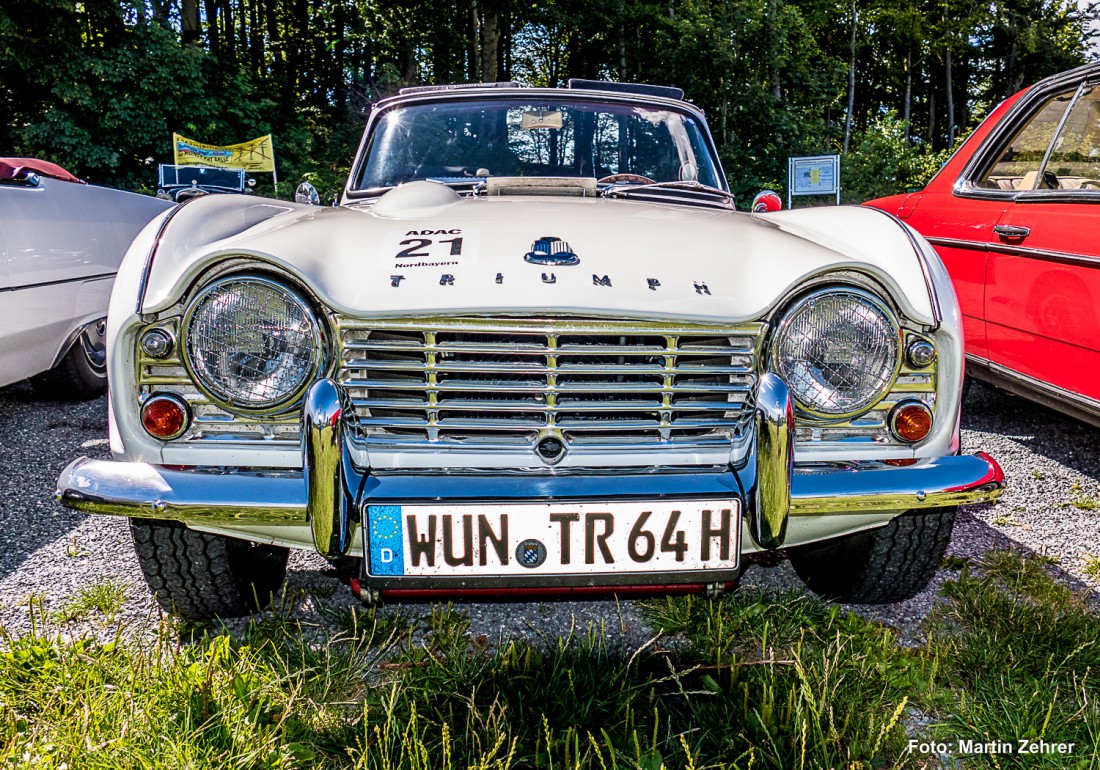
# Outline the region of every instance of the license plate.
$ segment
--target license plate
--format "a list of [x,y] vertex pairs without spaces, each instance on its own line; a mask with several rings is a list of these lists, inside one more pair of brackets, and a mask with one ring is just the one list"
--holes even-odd
[[590,573],[677,572],[737,569],[741,531],[739,499],[655,504],[633,503],[367,506],[368,570],[371,576],[502,576],[565,575]]

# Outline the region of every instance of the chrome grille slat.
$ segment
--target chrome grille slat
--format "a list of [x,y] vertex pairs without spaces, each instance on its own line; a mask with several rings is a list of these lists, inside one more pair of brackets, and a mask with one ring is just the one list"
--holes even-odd
[[485,344],[473,345],[424,345],[394,344],[386,342],[377,344],[363,343],[348,343],[344,348],[346,354],[365,352],[388,353],[414,353],[502,355],[544,356],[552,354],[563,356],[612,355],[621,356],[708,355],[716,356],[751,355],[751,351],[725,347],[668,347],[652,346],[648,347],[634,346],[565,346],[552,348],[547,346],[531,346],[520,343],[492,345]]
[[746,391],[745,385],[740,383],[667,386],[660,384],[603,382],[591,383],[563,383],[555,386],[487,380],[465,380],[431,385],[410,381],[364,381],[348,380],[343,383],[346,387],[387,390],[421,390],[428,393],[466,392],[472,390],[490,390],[494,392],[523,394],[615,392],[632,393],[636,392],[682,394],[704,394],[725,393],[734,396],[743,396]]
[[[524,364],[519,365],[484,362],[476,364],[450,363],[437,363],[431,366],[415,366],[412,361],[370,360],[360,360],[344,364],[346,371],[372,370],[389,371],[430,371],[452,373],[485,372],[493,373],[544,374],[545,367]],[[616,375],[620,374],[685,375],[695,374],[704,375],[729,374],[752,375],[751,364],[736,366],[688,366],[672,367],[622,364],[601,366],[581,365],[558,362],[557,369],[560,373],[573,375],[588,374],[603,374]],[[354,386],[369,387],[352,379],[345,383]]]
[[352,400],[356,408],[376,409],[457,410],[477,410],[511,412],[567,413],[578,411],[600,411],[613,412],[636,411],[717,411],[724,412],[740,410],[741,404],[730,402],[711,403],[699,402],[679,402],[669,407],[658,401],[602,402],[567,402],[550,406],[537,401],[469,400],[460,400],[432,403],[411,400],[369,398]]
[[485,318],[353,319],[337,316],[335,320],[341,347],[337,377],[348,392],[355,414],[351,439],[372,446],[485,447],[498,438],[510,447],[532,445],[542,436],[563,435],[572,442],[642,449],[664,445],[725,446],[745,428],[765,324],[724,325],[564,318]]

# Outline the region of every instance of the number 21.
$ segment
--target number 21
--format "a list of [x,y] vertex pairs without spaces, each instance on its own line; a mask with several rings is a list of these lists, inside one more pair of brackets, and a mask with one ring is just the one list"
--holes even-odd
[[[422,258],[430,256],[428,252],[417,250],[428,248],[433,244],[433,240],[428,238],[412,238],[400,242],[399,245],[408,247],[396,254],[396,258]],[[450,239],[440,240],[439,243],[444,244],[450,244],[449,256],[460,256],[462,252],[463,237],[456,237]]]

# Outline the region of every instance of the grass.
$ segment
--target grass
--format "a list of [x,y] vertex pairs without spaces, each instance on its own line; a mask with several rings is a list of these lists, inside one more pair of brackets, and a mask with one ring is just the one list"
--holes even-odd
[[1089,577],[1095,580],[1100,580],[1100,558],[1090,555],[1085,558],[1083,569],[1084,573]]
[[106,579],[102,583],[86,586],[78,590],[71,601],[54,613],[53,618],[56,622],[65,623],[88,618],[96,612],[109,622],[113,620],[121,609],[128,593],[128,586],[120,580]]
[[1073,496],[1070,501],[1069,505],[1079,510],[1088,511],[1095,511],[1100,509],[1100,500],[1093,496],[1084,493],[1079,482],[1073,482],[1071,489]]
[[[449,607],[394,610],[328,610],[335,631],[324,635],[278,611],[257,618],[233,636],[213,627],[189,640],[175,624],[162,620],[152,645],[121,635],[106,643],[66,636],[38,601],[32,631],[17,637],[0,630],[0,768],[486,768],[599,768],[603,770],[797,768],[928,768],[930,757],[907,753],[908,737],[942,741],[1032,738],[1076,742],[1081,749],[1067,757],[969,756],[964,767],[1098,767],[1100,720],[1093,681],[1100,666],[1100,622],[1081,598],[1048,576],[1048,561],[1004,552],[951,564],[957,575],[944,586],[944,601],[929,620],[927,644],[916,648],[899,645],[895,631],[798,594],[770,597],[746,591],[717,600],[687,597],[646,602],[642,609],[660,633],[639,649],[623,651],[605,643],[605,628],[593,627],[535,645],[472,637],[465,616]],[[935,722],[910,735],[914,712]]]

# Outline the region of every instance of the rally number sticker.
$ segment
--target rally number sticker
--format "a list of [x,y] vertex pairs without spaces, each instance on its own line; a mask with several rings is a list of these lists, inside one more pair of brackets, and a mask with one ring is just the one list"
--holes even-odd
[[418,268],[453,268],[477,263],[479,255],[479,231],[462,228],[428,228],[406,229],[392,232],[382,243],[379,266],[394,270],[414,270]]

